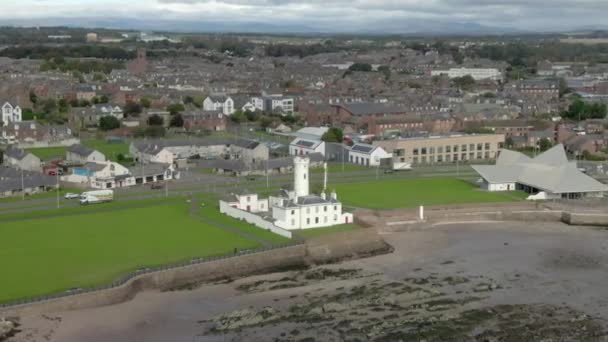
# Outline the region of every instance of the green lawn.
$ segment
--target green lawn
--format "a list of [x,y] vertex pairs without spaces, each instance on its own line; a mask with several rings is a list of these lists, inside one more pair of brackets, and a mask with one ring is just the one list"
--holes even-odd
[[344,225],[339,225],[331,227],[325,228],[321,228],[298,230],[294,232],[307,239],[314,238],[321,236],[333,234],[340,232],[351,231],[362,228],[355,224],[342,224]]
[[245,222],[220,213],[219,211],[219,207],[215,205],[210,205],[203,208],[200,211],[201,216],[218,223],[238,229],[255,237],[263,240],[274,245],[278,245],[290,243],[291,240]]
[[109,160],[116,161],[118,154],[122,154],[125,156],[129,154],[129,142],[121,143],[110,143],[103,139],[92,139],[90,140],[83,140],[82,143],[84,145],[97,150],[105,155]]
[[111,215],[104,212],[43,219],[31,219],[0,224],[0,268],[2,275],[0,286],[0,303],[31,296],[60,292],[72,288],[79,288],[107,284],[125,273],[142,268],[188,260],[194,257],[210,256],[231,253],[234,248],[243,249],[259,248],[259,244],[216,227],[205,224],[188,215],[189,204],[180,201],[140,208],[112,211]]
[[[128,155],[129,151],[129,143],[110,143],[103,139],[91,139],[81,141],[82,144],[89,147],[97,150],[104,154],[109,160],[116,161],[118,154]],[[42,160],[46,161],[58,158],[65,158],[65,153],[68,147],[49,147],[47,148],[40,148],[26,149],[30,152],[37,156]]]
[[421,205],[442,205],[472,203],[503,202],[511,202],[517,200],[507,194],[480,191],[477,186],[458,179],[447,178],[427,179],[395,179],[372,182],[345,184],[338,184],[334,186],[340,199],[345,205],[364,208],[377,209],[391,209],[413,207]]
[[55,159],[64,159],[67,147],[49,147],[47,148],[40,148],[26,149],[30,152],[42,160],[47,161]]

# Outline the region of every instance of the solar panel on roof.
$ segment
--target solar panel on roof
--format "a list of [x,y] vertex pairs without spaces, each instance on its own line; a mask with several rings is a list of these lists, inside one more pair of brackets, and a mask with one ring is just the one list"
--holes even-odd
[[315,143],[313,142],[301,140],[296,143],[296,144],[301,146],[310,147],[314,146]]
[[367,153],[373,150],[373,147],[370,146],[356,145],[352,147],[352,150],[355,151],[360,152]]

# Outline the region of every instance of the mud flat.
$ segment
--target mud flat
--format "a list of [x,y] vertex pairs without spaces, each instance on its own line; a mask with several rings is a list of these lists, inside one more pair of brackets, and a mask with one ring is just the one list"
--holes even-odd
[[408,341],[412,340],[443,341],[557,340],[564,341],[608,341],[608,232],[550,223],[480,223],[476,224],[444,224],[426,230],[390,234],[383,237],[394,247],[394,253],[335,264],[231,280],[168,292],[145,292],[126,303],[92,309],[17,317],[20,331],[7,341],[189,341]]

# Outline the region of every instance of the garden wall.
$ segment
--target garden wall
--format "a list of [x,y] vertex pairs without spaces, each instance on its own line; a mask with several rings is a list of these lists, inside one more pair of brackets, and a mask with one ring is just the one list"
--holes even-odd
[[274,233],[287,238],[292,238],[292,232],[281,228],[268,221],[257,215],[237,208],[232,207],[226,202],[220,200],[220,212],[228,215],[239,220],[243,220],[248,223],[252,224],[262,229],[269,230]]

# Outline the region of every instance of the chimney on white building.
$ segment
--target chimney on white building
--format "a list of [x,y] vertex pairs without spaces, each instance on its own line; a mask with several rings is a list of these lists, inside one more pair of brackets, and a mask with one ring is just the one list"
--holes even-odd
[[330,195],[333,200],[337,200],[337,192],[336,194],[335,190],[333,190]]
[[309,194],[309,165],[310,161],[309,158],[295,157],[294,160],[294,192],[296,198],[310,195]]
[[327,198],[326,192],[324,190],[320,195],[320,197],[324,200],[328,199]]

